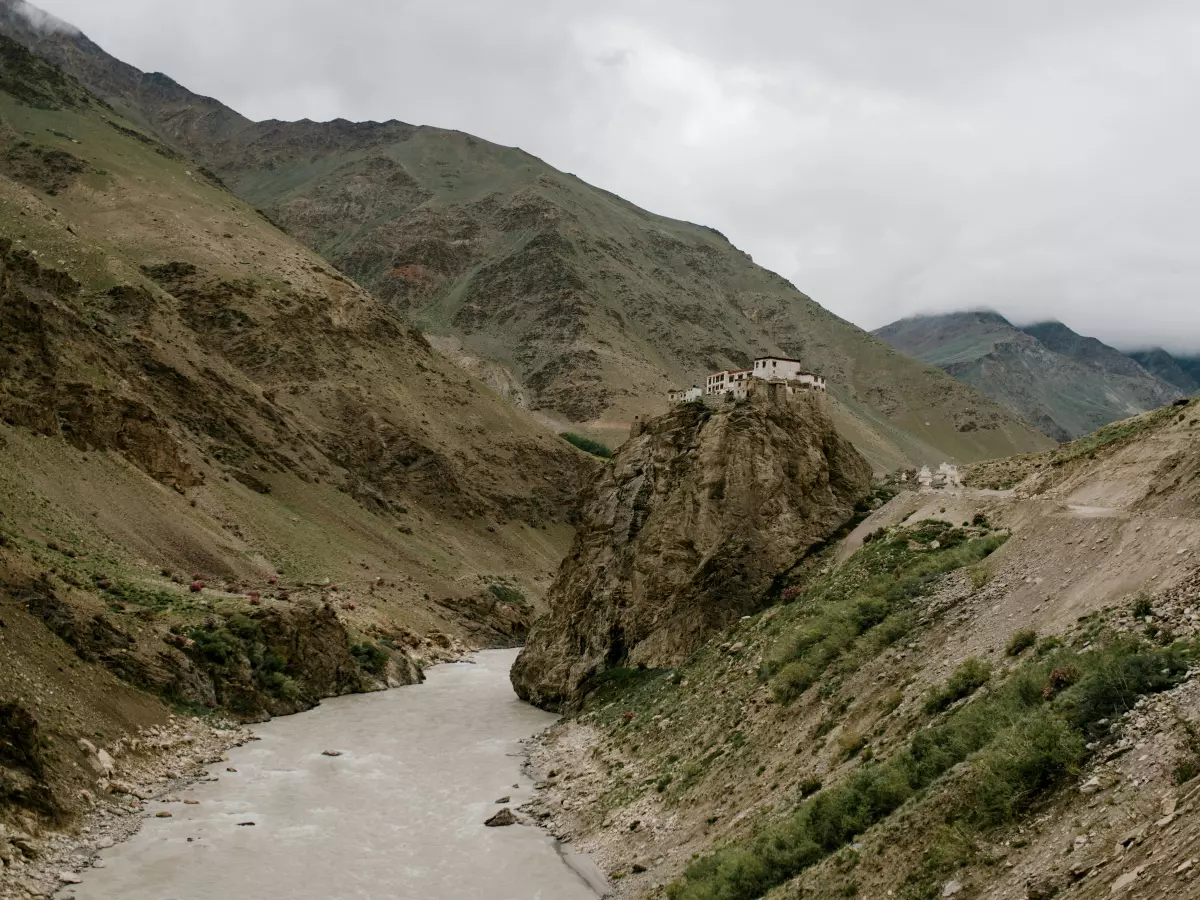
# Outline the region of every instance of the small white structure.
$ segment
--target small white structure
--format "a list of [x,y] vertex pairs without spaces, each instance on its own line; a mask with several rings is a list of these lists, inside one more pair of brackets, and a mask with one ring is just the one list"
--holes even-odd
[[694,386],[685,390],[674,390],[668,391],[668,399],[671,404],[676,405],[695,401],[701,399],[703,392],[698,386]]
[[939,474],[943,477],[946,487],[962,488],[962,481],[958,471],[957,466],[947,463],[942,463],[939,469]]
[[923,466],[918,474],[917,479],[923,490],[924,489],[931,489],[933,484],[933,474],[928,466]]

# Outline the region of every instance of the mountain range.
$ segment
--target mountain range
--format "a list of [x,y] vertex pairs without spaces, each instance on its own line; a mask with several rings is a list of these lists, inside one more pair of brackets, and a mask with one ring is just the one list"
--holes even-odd
[[974,459],[1045,447],[1043,436],[1003,408],[831,314],[778,275],[761,268],[714,229],[657,216],[525,153],[459,132],[398,122],[252,122],[216,100],[198,96],[163,74],[147,74],[118,61],[77,31],[37,28],[12,0],[0,4],[0,30],[72,75],[148,136],[189,158],[249,204],[420,329],[435,348],[558,431],[569,426],[615,442],[623,440],[633,417],[662,412],[667,389],[699,382],[710,370],[746,366],[758,354],[788,355],[829,377],[837,422],[879,468],[942,459]]
[[1148,350],[1133,351],[1128,354],[1150,373],[1188,394],[1200,393],[1200,356],[1172,354],[1161,348],[1153,348]]
[[[1019,328],[994,311],[974,311],[906,318],[872,332],[895,348],[936,366],[1007,407],[1045,433],[1061,441],[1074,440],[1106,424],[1170,403],[1188,391],[1181,368],[1176,383],[1147,370],[1139,361],[1091,337],[1082,336],[1059,322],[1043,322]],[[1170,360],[1163,350],[1157,353]]]

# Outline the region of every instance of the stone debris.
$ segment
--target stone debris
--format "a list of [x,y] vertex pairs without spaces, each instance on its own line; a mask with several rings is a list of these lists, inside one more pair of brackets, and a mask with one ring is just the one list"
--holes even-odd
[[1139,868],[1123,874],[1113,881],[1110,890],[1111,895],[1120,894],[1136,883],[1143,869]]
[[216,727],[194,718],[175,716],[164,725],[148,727],[101,748],[85,738],[76,744],[98,779],[95,791],[88,791],[89,810],[77,823],[78,833],[64,834],[42,829],[31,818],[21,831],[0,825],[0,899],[54,898],[61,900],[74,895],[60,891],[61,886],[80,882],[62,880],[63,874],[79,880],[76,872],[105,864],[97,855],[132,837],[149,818],[170,818],[170,811],[146,813],[146,802],[169,799],[178,802],[177,795],[202,775],[205,761],[251,739],[249,731],[232,723]]
[[333,757],[338,757],[343,755],[342,751],[330,750],[326,750],[322,752],[322,756]]

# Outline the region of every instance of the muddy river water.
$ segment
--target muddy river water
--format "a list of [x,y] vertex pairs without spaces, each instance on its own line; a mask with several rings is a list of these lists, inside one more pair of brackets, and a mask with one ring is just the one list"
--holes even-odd
[[[603,884],[601,873],[533,826],[487,828],[481,823],[500,808],[494,801],[508,795],[514,809],[532,795],[531,778],[523,772],[518,742],[554,722],[554,717],[517,700],[507,678],[516,651],[489,651],[475,657],[476,663],[432,667],[424,685],[325,701],[314,711],[275,720],[255,729],[261,740],[229,752],[229,761],[209,767],[217,782],[202,782],[177,796],[200,803],[151,803],[146,826],[131,841],[103,852],[104,868],[89,870],[74,891],[79,900],[398,900],[594,900]],[[159,811],[171,811],[172,818],[152,817]]]

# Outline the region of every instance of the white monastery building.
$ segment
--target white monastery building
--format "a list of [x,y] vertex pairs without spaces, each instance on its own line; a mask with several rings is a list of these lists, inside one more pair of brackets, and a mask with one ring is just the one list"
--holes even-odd
[[[752,368],[744,370],[724,370],[707,376],[704,394],[709,395],[729,395],[736,399],[745,398],[751,378],[771,382],[779,382],[815,391],[826,392],[827,385],[824,377],[803,370],[800,361],[781,357],[763,357],[755,360]],[[678,403],[698,399],[692,392],[673,391],[668,395],[672,401]]]
[[690,388],[685,390],[672,390],[668,392],[668,398],[670,403],[675,404],[679,404],[691,402],[701,399],[703,393],[700,387],[696,386]]
[[755,377],[767,380],[797,381],[808,385],[818,390],[825,391],[826,387],[825,379],[813,373],[804,371],[799,361],[780,357],[767,357],[756,359],[751,373]]

